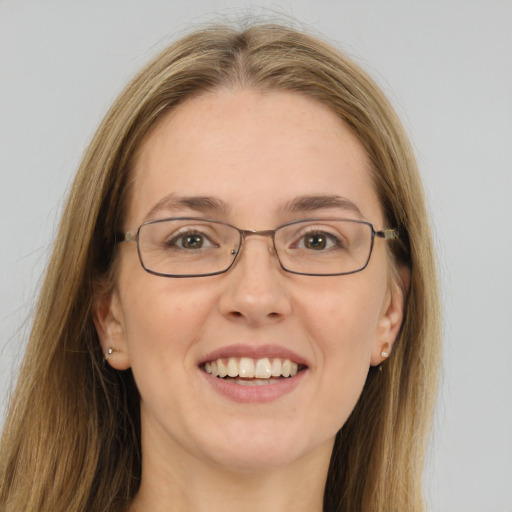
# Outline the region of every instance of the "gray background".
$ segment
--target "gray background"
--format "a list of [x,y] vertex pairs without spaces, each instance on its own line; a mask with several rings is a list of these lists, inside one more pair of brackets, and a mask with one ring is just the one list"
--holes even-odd
[[158,1],[154,0],[52,1],[0,1],[0,418],[21,356],[40,279],[48,257],[64,197],[85,147],[106,109],[131,75],[166,43],[194,24],[247,12],[293,16],[330,37],[372,74],[393,102],[411,136],[426,185],[438,251],[444,303],[445,369],[425,482],[430,510],[456,512],[512,512],[512,206],[512,3],[508,1],[349,1],[337,0],[259,2],[259,9],[244,1]]

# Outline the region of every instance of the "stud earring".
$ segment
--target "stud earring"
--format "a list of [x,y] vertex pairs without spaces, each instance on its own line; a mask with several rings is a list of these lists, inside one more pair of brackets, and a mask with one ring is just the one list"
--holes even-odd
[[112,354],[117,351],[114,348],[110,347],[104,355],[103,360],[104,363],[106,363],[111,354]]
[[388,343],[386,343],[383,347],[380,354],[381,356],[381,357],[385,358],[389,357],[390,354],[389,349],[390,351],[390,347]]

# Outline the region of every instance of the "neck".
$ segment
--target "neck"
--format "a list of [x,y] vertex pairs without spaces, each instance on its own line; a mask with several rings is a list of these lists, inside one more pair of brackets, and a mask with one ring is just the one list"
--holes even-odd
[[292,481],[282,475],[271,474],[267,475],[246,475],[244,479],[239,477],[230,479],[220,478],[218,472],[207,479],[196,478],[186,483],[175,481],[162,487],[155,482],[142,486],[133,503],[130,512],[141,512],[149,510],[153,512],[187,512],[191,510],[198,512],[224,512],[228,510],[244,510],[244,512],[254,512],[264,510],[294,510],[294,512],[323,512],[323,486],[317,488],[308,485],[306,480]]

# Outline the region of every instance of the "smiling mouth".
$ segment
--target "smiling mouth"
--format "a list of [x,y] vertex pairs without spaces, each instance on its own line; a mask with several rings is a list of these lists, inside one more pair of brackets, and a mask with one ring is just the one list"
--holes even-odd
[[265,358],[255,359],[247,357],[232,357],[228,358],[221,358],[204,363],[201,367],[202,370],[215,377],[230,381],[242,385],[262,385],[274,383],[296,376],[300,372],[306,369],[306,366],[297,363],[289,359],[277,358]]

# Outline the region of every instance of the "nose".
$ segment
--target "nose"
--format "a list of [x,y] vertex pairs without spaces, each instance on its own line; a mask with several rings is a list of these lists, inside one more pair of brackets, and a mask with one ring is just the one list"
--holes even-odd
[[285,281],[289,279],[281,268],[273,247],[272,239],[265,236],[250,236],[245,239],[241,251],[233,268],[224,276],[225,286],[219,304],[221,313],[230,320],[254,326],[273,324],[282,321],[291,311],[291,302],[288,288]]

